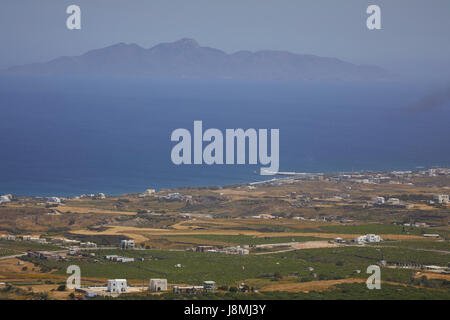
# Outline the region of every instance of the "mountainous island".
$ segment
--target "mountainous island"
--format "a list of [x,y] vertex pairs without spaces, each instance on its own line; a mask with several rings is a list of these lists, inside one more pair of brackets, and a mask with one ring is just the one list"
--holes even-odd
[[372,80],[383,80],[389,78],[389,73],[382,68],[375,66],[357,65],[334,58],[303,54],[297,54],[285,51],[278,51],[266,50],[253,52],[247,51],[240,51],[230,54],[214,48],[201,46],[193,39],[183,39],[170,43],[161,43],[148,49],[135,44],[120,43],[107,47],[90,51],[79,56],[61,57],[45,63],[37,63],[12,67],[1,72],[2,74],[23,75],[37,75],[114,76],[131,76],[146,77],[158,79],[217,79],[279,81],[337,80],[349,81]]

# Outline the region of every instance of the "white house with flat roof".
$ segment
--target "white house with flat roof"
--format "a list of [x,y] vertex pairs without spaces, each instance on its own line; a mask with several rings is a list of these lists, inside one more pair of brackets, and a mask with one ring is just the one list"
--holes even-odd
[[385,198],[380,196],[379,196],[375,198],[374,201],[375,204],[381,205],[385,203]]
[[135,248],[135,244],[134,240],[121,240],[121,249],[133,249]]
[[150,283],[149,287],[150,291],[166,291],[167,289],[167,279],[150,279]]
[[108,280],[107,287],[107,292],[116,293],[123,293],[127,291],[127,280],[125,279],[114,279],[112,280]]

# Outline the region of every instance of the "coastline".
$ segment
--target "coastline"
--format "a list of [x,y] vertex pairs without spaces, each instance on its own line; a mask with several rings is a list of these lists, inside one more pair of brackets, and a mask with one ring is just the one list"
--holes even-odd
[[118,197],[124,195],[131,195],[138,194],[149,188],[155,189],[156,191],[171,190],[176,190],[192,188],[224,188],[232,186],[243,186],[247,185],[252,186],[268,183],[276,183],[284,180],[295,179],[318,179],[318,177],[346,175],[368,175],[373,174],[377,175],[387,173],[391,174],[395,173],[414,172],[412,173],[420,172],[425,173],[437,169],[450,170],[450,165],[446,166],[417,166],[412,169],[410,168],[399,170],[370,170],[350,171],[328,172],[298,172],[292,171],[288,172],[284,171],[277,173],[272,176],[264,176],[257,174],[253,170],[253,175],[260,178],[263,177],[266,179],[259,179],[255,178],[256,182],[249,179],[238,179],[238,183],[224,184],[184,184],[165,187],[150,184],[140,187],[142,188],[135,187],[123,192],[113,193],[103,189],[94,190],[90,189],[86,192],[71,192],[67,193],[49,192],[44,192],[40,194],[12,193],[5,189],[0,189],[0,194],[12,194],[17,197],[26,198],[43,198],[48,197],[73,198],[82,194],[97,194],[102,193],[109,197]]

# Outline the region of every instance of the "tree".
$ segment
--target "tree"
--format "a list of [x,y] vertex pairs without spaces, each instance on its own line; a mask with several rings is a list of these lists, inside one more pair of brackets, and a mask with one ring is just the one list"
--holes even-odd
[[275,272],[274,275],[274,279],[277,280],[281,280],[282,278],[282,277],[281,273],[277,272]]

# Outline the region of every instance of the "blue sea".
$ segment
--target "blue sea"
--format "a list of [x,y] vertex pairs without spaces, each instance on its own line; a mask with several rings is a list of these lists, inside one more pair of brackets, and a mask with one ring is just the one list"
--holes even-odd
[[414,169],[418,167],[450,165],[450,109],[448,105],[420,111],[410,109],[408,105],[428,93],[429,89],[419,84],[383,83],[282,83],[219,81],[152,81],[144,79],[60,79],[43,77],[39,78],[0,78],[0,194],[11,193],[17,195],[40,196],[71,196],[87,193],[103,192],[110,195],[140,192],[148,188],[158,189],[191,186],[227,185],[269,179],[258,175],[260,165],[173,165],[169,154],[175,143],[170,141],[171,132],[178,127],[193,130],[193,120],[203,120],[203,129],[263,128],[280,130],[280,171],[315,172],[341,172],[345,171]]

